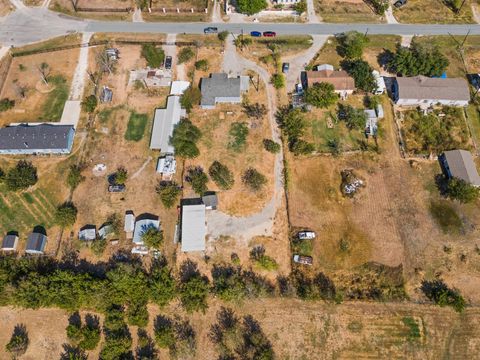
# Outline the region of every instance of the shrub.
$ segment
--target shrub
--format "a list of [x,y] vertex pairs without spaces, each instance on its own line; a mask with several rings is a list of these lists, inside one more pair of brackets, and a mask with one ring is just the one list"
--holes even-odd
[[423,281],[422,284],[421,289],[428,298],[440,306],[449,306],[453,307],[455,311],[459,312],[463,312],[465,305],[465,300],[456,289],[451,289],[441,280],[435,280],[431,281]]
[[125,185],[126,182],[128,178],[128,171],[123,167],[119,167],[116,172],[114,178],[115,184],[120,185]]
[[273,74],[271,78],[271,82],[275,89],[280,89],[285,87],[285,79],[284,75],[280,73],[275,73],[277,74]]
[[220,41],[225,41],[229,34],[229,32],[227,31],[223,31],[219,32],[217,36]]
[[31,162],[29,162],[22,160],[17,163],[15,167],[10,169],[7,173],[5,177],[5,181],[8,189],[13,191],[22,190],[27,188],[36,184],[38,180],[36,167],[33,166]]
[[247,124],[244,122],[235,122],[231,124],[229,131],[229,135],[230,139],[227,145],[227,148],[236,152],[240,152],[245,147],[246,141],[249,131]]
[[75,223],[77,214],[77,209],[72,202],[65,202],[57,208],[55,215],[55,223],[62,227],[63,228],[72,226]]
[[12,354],[14,358],[16,358],[24,354],[27,349],[29,344],[29,340],[28,333],[24,324],[17,324],[14,329],[13,333],[9,341],[5,347],[6,351]]
[[349,31],[339,38],[339,54],[344,57],[348,59],[358,59],[362,57],[364,49],[369,40],[365,35],[356,31]]
[[260,119],[264,117],[267,113],[267,109],[265,105],[257,103],[253,104],[245,103],[243,104],[244,112],[248,117],[253,118]]
[[195,65],[195,69],[198,70],[207,71],[209,68],[209,64],[208,60],[204,59],[202,59],[197,61],[196,61],[194,65]]
[[275,154],[280,152],[281,148],[281,145],[270,139],[263,139],[263,144],[266,151],[267,149],[267,151]]
[[93,113],[96,108],[98,104],[98,102],[96,96],[92,94],[85,98],[81,105],[83,110],[89,113]]
[[165,54],[162,48],[159,48],[152,44],[142,44],[141,54],[142,56],[146,61],[148,66],[152,68],[158,68],[163,65],[165,56]]
[[250,259],[255,262],[257,266],[266,270],[275,270],[279,267],[277,263],[274,259],[270,257],[265,254],[265,249],[262,245],[258,245],[253,248],[250,252]]
[[245,185],[251,190],[255,192],[256,192],[262,189],[263,187],[267,182],[267,181],[266,177],[255,169],[253,168],[248,168],[244,173],[242,177],[242,180]]
[[295,141],[290,143],[289,146],[290,151],[295,155],[305,155],[310,154],[315,151],[315,147],[314,144],[308,142],[301,139],[299,139]]
[[[380,15],[384,15],[385,11],[387,10],[389,6],[389,2],[385,0],[367,0],[367,3],[370,3],[374,9],[376,13]],[[457,1],[459,0],[455,0],[453,1]]]
[[75,190],[78,185],[85,180],[85,178],[81,173],[82,169],[81,166],[77,165],[71,165],[69,169],[69,172],[67,176],[67,184],[73,192],[73,190]]
[[185,47],[181,49],[178,55],[178,64],[181,64],[187,62],[192,59],[195,55],[195,54],[194,50],[190,47]]
[[99,256],[103,255],[107,245],[107,240],[105,239],[95,239],[91,244],[91,249],[93,253],[97,256]]
[[15,106],[15,101],[7,98],[2,98],[4,99],[0,100],[0,112],[3,112],[9,110]]
[[338,96],[335,92],[334,87],[331,83],[320,82],[308,87],[305,94],[305,100],[307,103],[319,108],[326,108],[336,103],[338,99]]
[[448,180],[447,187],[447,192],[448,196],[463,203],[470,203],[478,199],[480,193],[480,189],[472,185],[461,179],[456,178],[452,178]]
[[201,136],[201,131],[187,119],[182,119],[175,127],[170,141],[173,146],[175,150],[175,154],[182,157],[187,158],[196,158],[199,154],[199,150],[196,145]]
[[339,104],[338,117],[345,122],[346,126],[349,130],[360,129],[364,129],[366,124],[366,115],[362,109],[356,109],[350,105]]
[[161,181],[156,188],[157,194],[159,194],[161,202],[166,208],[170,208],[176,203],[179,196],[181,192],[181,190],[177,183],[172,181]]
[[159,249],[161,246],[163,242],[163,232],[160,230],[154,227],[148,227],[141,235],[142,241],[144,242],[146,246],[150,248]]
[[197,194],[201,195],[207,191],[208,176],[206,175],[201,167],[197,166],[198,167],[189,167],[187,170],[187,174],[185,178],[185,180],[191,184],[192,188]]
[[374,92],[377,88],[377,84],[375,79],[372,73],[373,69],[366,61],[359,59],[356,60],[343,62],[342,65],[345,69],[354,79],[356,88],[368,92]]
[[216,184],[218,186],[223,190],[227,190],[233,187],[234,183],[234,179],[233,174],[229,169],[229,168],[218,161],[214,161],[211,165],[209,169],[209,174],[212,179]]
[[183,108],[185,108],[188,113],[190,113],[190,112],[194,106],[199,104],[201,99],[201,92],[199,88],[190,86],[182,95],[180,99],[180,102]]

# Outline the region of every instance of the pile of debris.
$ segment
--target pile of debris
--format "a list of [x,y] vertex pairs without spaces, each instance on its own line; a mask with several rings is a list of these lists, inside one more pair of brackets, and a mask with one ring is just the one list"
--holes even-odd
[[364,181],[354,174],[353,170],[349,169],[348,169],[341,171],[341,175],[342,179],[341,188],[342,193],[344,196],[353,197],[357,192],[360,188],[364,186]]

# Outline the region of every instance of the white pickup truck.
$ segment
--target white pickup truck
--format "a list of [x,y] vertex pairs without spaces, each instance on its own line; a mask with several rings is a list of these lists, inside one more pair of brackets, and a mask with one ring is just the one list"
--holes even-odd
[[301,231],[300,233],[299,231],[297,235],[299,240],[302,240],[315,239],[316,235],[315,232],[311,231]]
[[293,257],[293,261],[296,263],[307,265],[313,265],[313,258],[310,256],[306,256],[295,254]]

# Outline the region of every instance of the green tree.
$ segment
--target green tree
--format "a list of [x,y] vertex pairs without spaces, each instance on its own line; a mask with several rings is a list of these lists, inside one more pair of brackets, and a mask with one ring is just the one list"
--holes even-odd
[[242,177],[242,180],[245,185],[251,190],[255,192],[256,192],[262,189],[267,182],[267,181],[266,177],[255,169],[253,168],[248,168],[244,173]]
[[11,353],[14,358],[16,358],[24,354],[27,349],[29,344],[29,340],[28,333],[24,324],[17,324],[14,329],[13,333],[9,341],[6,345],[5,348],[7,352]]
[[171,300],[175,298],[176,294],[176,283],[171,271],[166,262],[165,259],[157,259],[152,262],[149,275],[149,279],[150,299],[158,305],[162,307],[167,305]]
[[243,122],[234,122],[230,125],[229,134],[229,141],[227,145],[227,148],[236,152],[240,152],[244,149],[249,131],[247,123]]
[[280,152],[281,148],[281,145],[278,143],[270,139],[263,139],[263,144],[266,151],[267,149],[267,151],[275,154]]
[[91,249],[93,253],[97,256],[99,256],[103,255],[107,245],[107,240],[105,239],[95,239],[91,244]]
[[237,8],[238,12],[248,15],[252,15],[257,13],[267,8],[267,4],[266,0],[238,0],[236,1],[237,5]]
[[209,63],[207,59],[202,59],[197,61],[196,61],[194,65],[196,70],[198,70],[207,71],[209,68]]
[[81,104],[83,110],[89,113],[93,113],[96,108],[98,104],[98,102],[96,96],[92,94],[85,98],[84,101],[83,100]]
[[156,188],[157,195],[159,194],[161,202],[166,208],[170,208],[176,203],[179,196],[181,192],[181,190],[177,183],[173,181],[160,181]]
[[225,41],[229,34],[229,32],[227,31],[222,31],[217,34],[219,40],[221,41]]
[[141,51],[141,55],[146,61],[148,66],[152,68],[158,68],[163,65],[165,57],[165,54],[163,49],[155,46],[156,45],[150,44],[143,44],[142,47]]
[[142,232],[141,237],[144,244],[150,248],[159,249],[161,246],[163,242],[163,232],[160,230],[154,227],[149,227],[144,231]]
[[463,203],[469,203],[473,202],[478,199],[480,193],[480,189],[472,185],[461,179],[457,178],[452,178],[448,180],[447,187],[447,192],[448,196]]
[[200,311],[200,310],[204,312],[208,307],[207,298],[209,291],[209,283],[208,278],[199,272],[196,264],[189,260],[185,260],[180,267],[180,279],[179,292],[181,303],[187,312]]
[[339,110],[338,115],[341,120],[345,121],[346,125],[349,130],[358,129],[364,129],[366,124],[366,115],[362,109],[357,109],[350,105],[339,104]]
[[302,14],[306,12],[307,10],[307,5],[306,0],[301,0],[294,5],[294,9],[298,14]]
[[2,98],[4,99],[0,100],[0,112],[3,112],[9,110],[15,106],[15,101],[7,98]]
[[139,328],[137,332],[137,336],[138,340],[137,343],[137,347],[135,351],[136,359],[143,360],[158,360],[159,358],[158,351],[155,347],[154,342],[145,330]]
[[273,74],[271,78],[271,82],[274,88],[276,89],[280,89],[285,87],[285,79],[284,75],[280,73],[275,73],[277,74]]
[[356,31],[349,31],[339,38],[339,54],[344,57],[348,59],[359,59],[362,57],[365,46],[368,44],[369,40],[365,35]]
[[354,79],[356,88],[368,92],[374,92],[377,88],[376,80],[372,73],[373,69],[367,62],[363,60],[357,59],[358,60],[348,61],[343,63],[342,65],[346,70]]
[[156,344],[161,348],[169,348],[175,345],[175,338],[174,325],[173,320],[165,316],[159,315],[155,318],[154,327],[154,331]]
[[389,1],[387,0],[367,0],[367,3],[371,4],[375,11],[378,15],[384,15],[385,11],[388,9],[389,5]]
[[95,349],[100,341],[101,334],[100,329],[100,322],[99,317],[95,315],[87,314],[85,318],[86,320],[86,324],[82,326],[81,331],[82,340],[78,343],[80,348],[86,350],[91,350]]
[[247,103],[249,102],[245,102],[243,103],[244,113],[250,118],[260,119],[263,118],[267,113],[267,109],[265,105],[257,103],[253,104]]
[[132,359],[131,347],[132,345],[132,340],[130,332],[124,320],[123,308],[116,306],[112,306],[107,309],[104,324],[104,329],[105,339],[100,354],[100,359],[105,360]]
[[185,177],[186,181],[191,184],[192,188],[197,194],[201,195],[207,191],[208,189],[207,185],[208,181],[208,177],[205,173],[201,167],[197,166],[195,167],[190,167],[187,169],[187,173]]
[[209,168],[209,174],[212,179],[216,184],[218,186],[223,190],[227,190],[232,188],[234,184],[234,178],[233,174],[228,167],[218,161],[214,161]]
[[5,177],[5,182],[9,190],[16,191],[25,189],[36,184],[38,180],[36,167],[33,166],[31,162],[28,162],[24,160],[20,160],[15,167],[10,169],[7,173]]
[[199,88],[190,86],[182,95],[180,99],[181,106],[186,109],[186,110],[189,114],[194,106],[199,104],[201,99],[201,92]]
[[196,158],[199,154],[199,150],[196,144],[201,136],[201,132],[190,120],[186,119],[181,119],[179,123],[175,127],[170,142],[173,146],[175,150],[175,154],[182,157],[187,158]]
[[75,190],[78,185],[85,180],[85,177],[81,174],[82,170],[82,166],[78,165],[75,164],[70,166],[68,175],[67,176],[67,184],[73,192],[73,190]]
[[190,47],[183,47],[180,51],[178,55],[178,64],[181,64],[187,62],[192,59],[195,55],[195,54],[194,50]]
[[445,71],[449,64],[449,60],[444,56],[437,46],[431,43],[421,42],[414,38],[409,48],[398,46],[396,52],[388,65],[391,71],[399,74],[403,76],[413,76],[422,75],[430,77],[433,76],[440,76]]
[[123,167],[119,167],[116,172],[114,176],[115,184],[120,185],[125,185],[126,182],[128,178],[128,171]]
[[289,150],[294,153],[294,155],[304,155],[311,154],[314,150],[315,152],[315,147],[313,144],[306,141],[302,139],[297,139],[289,144]]
[[305,94],[305,100],[307,103],[319,108],[326,108],[336,103],[338,96],[335,92],[334,86],[332,84],[324,82],[319,82],[321,83],[316,83],[308,87]]
[[68,344],[63,344],[63,352],[61,353],[60,360],[88,360],[88,356],[84,350],[77,346],[72,346]]
[[451,289],[441,280],[434,280],[432,281],[423,281],[422,284],[421,289],[426,296],[431,300],[440,306],[450,306],[454,308],[458,312],[463,312],[466,304],[464,299],[459,292],[455,289]]
[[55,219],[55,223],[63,228],[73,226],[76,220],[78,210],[72,202],[66,202],[57,207],[54,219]]
[[302,137],[305,131],[306,121],[300,109],[293,109],[283,108],[278,111],[276,115],[278,123],[284,134],[288,138],[288,142],[291,143],[297,140]]

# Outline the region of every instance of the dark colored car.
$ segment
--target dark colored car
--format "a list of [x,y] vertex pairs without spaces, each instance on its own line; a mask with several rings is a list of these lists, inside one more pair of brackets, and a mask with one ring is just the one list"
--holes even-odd
[[208,27],[204,29],[204,34],[214,34],[218,33],[218,28],[216,27]]
[[407,3],[407,0],[399,0],[395,2],[394,5],[395,7],[399,8],[403,6]]
[[165,61],[165,68],[167,69],[171,69],[172,65],[172,57],[170,56],[166,56]]
[[262,33],[258,31],[252,31],[251,33],[250,31],[250,36],[255,37],[261,37],[262,35]]
[[263,32],[263,36],[266,37],[275,37],[276,35],[276,33],[272,31],[265,31],[267,32]]
[[288,74],[289,68],[289,63],[283,63],[282,66],[282,72],[286,74],[287,72]]

